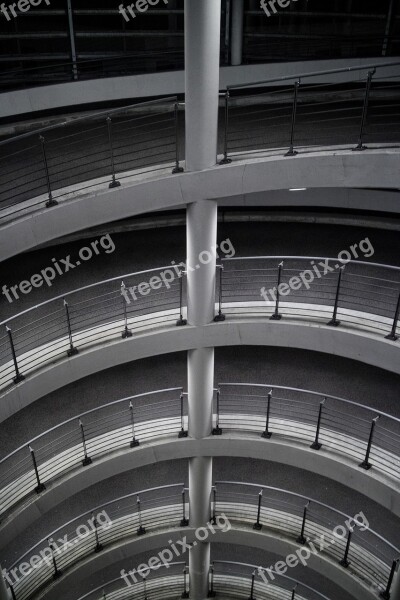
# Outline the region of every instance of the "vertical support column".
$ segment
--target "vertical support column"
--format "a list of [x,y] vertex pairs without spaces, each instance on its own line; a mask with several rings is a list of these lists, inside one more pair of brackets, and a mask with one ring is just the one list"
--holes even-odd
[[243,52],[243,38],[244,16],[244,0],[233,0],[232,5],[232,19],[231,42],[231,66],[237,66],[242,64]]
[[216,164],[218,116],[219,68],[220,40],[221,0],[185,0],[185,91],[186,113],[186,171],[200,171]]
[[[219,75],[221,0],[185,0],[185,13],[186,157],[186,171],[200,171],[216,165],[217,159],[218,118],[219,102]],[[201,326],[213,322],[215,308],[215,293],[216,259],[215,248],[217,232],[217,205],[215,201],[201,200],[189,205],[187,212],[187,290],[188,324]],[[212,433],[212,409],[214,381],[214,348],[191,349],[188,353],[188,406],[189,436],[199,440]],[[189,460],[190,525],[195,528],[206,525],[210,518],[210,503],[212,487],[212,457],[197,457]],[[190,596],[191,600],[206,600],[208,592],[208,577],[210,561],[210,543],[198,541],[189,553]]]
[[11,595],[8,590],[7,587],[3,574],[2,569],[0,564],[0,600],[10,600],[11,596]]

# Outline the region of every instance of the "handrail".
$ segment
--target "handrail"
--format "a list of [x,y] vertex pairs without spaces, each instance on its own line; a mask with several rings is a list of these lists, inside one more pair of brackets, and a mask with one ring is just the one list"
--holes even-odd
[[[235,485],[239,486],[243,485],[257,489],[269,490],[283,493],[295,497],[300,498],[308,502],[309,501],[313,504],[326,508],[347,519],[352,519],[351,516],[325,503],[323,503],[307,496],[281,488],[259,484],[246,482],[218,480],[214,482],[214,486],[223,485]],[[373,530],[369,528],[369,531],[378,539],[386,544],[396,552],[400,554],[400,547],[397,547],[384,537]]]
[[[334,258],[325,257],[284,255],[278,256],[268,255],[262,255],[258,256],[247,256],[239,257],[237,256],[229,258],[221,258],[221,262],[228,262],[248,260],[260,260],[264,259],[271,260],[291,260],[324,260],[340,262],[340,258],[339,260],[338,257]],[[350,264],[365,265],[369,267],[375,267],[389,269],[394,270],[400,272],[400,267],[383,263],[374,263],[374,262],[351,259],[345,262],[348,266]]]
[[364,409],[374,414],[378,414],[397,422],[400,424],[400,419],[394,416],[377,409],[364,405],[363,404],[336,396],[324,393],[312,391],[300,388],[270,384],[245,383],[237,382],[233,383],[227,382],[217,384],[219,388],[226,386],[247,387],[258,387],[268,389],[272,389],[289,390],[299,392],[304,392],[308,394],[331,399]]
[[400,60],[395,62],[379,63],[373,63],[361,66],[355,66],[337,69],[325,70],[312,72],[308,72],[263,80],[259,80],[254,82],[243,84],[235,84],[226,86],[227,90],[237,89],[251,87],[263,84],[281,81],[290,81],[294,79],[301,79],[323,75],[327,75],[352,72],[363,71],[363,70],[383,68],[400,65]]
[[137,496],[142,496],[147,493],[162,490],[176,488],[184,488],[185,484],[183,483],[179,483],[171,484],[149,488],[131,493],[118,498],[101,505],[94,507],[87,511],[68,521],[61,526],[49,533],[33,546],[14,562],[10,568],[11,569],[19,563],[23,561],[23,559],[39,546],[56,535],[65,528],[83,518],[109,506],[123,500]]

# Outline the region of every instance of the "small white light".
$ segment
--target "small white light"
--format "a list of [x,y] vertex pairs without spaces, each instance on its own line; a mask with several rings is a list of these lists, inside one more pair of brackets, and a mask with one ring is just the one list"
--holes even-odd
[[291,189],[288,190],[292,192],[297,191],[304,191],[308,189],[306,188],[293,188]]

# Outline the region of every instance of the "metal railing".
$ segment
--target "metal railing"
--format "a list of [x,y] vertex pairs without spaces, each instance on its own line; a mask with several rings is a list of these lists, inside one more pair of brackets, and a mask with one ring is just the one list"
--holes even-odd
[[[293,156],[300,152],[308,152],[314,147],[337,146],[360,151],[366,149],[366,144],[398,144],[400,140],[400,63],[396,62],[311,73],[302,73],[297,75],[259,81],[251,84],[228,86],[225,95],[224,152],[223,164],[231,162],[231,158],[250,151],[274,150],[287,156]],[[335,75],[335,83],[320,83],[323,75]],[[396,74],[387,71],[395,68]]]
[[[231,597],[233,589],[236,597],[252,600],[258,599],[267,600],[329,600],[326,595],[303,583],[289,576],[278,573],[273,569],[262,568],[255,565],[230,561],[218,561],[211,562],[209,577],[209,597],[220,596]],[[274,580],[269,581],[268,573],[274,576]]]
[[302,389],[269,384],[243,383],[219,383],[215,400],[213,435],[220,435],[234,431],[255,433],[267,440],[272,437],[299,442],[317,451],[322,447],[329,453],[344,456],[367,471],[372,468],[384,476],[397,481],[400,480],[400,419],[376,409],[343,398]]
[[[213,493],[212,514],[214,519],[219,513],[224,513],[230,521],[250,526],[257,530],[273,531],[288,537],[302,546],[308,546],[313,550],[312,543],[318,554],[327,556],[368,584],[382,591],[390,591],[392,569],[397,566],[400,550],[383,537],[368,527],[367,515],[355,522],[354,515],[350,516],[327,505],[305,496],[278,488],[248,483],[221,481],[216,481]],[[320,547],[321,535],[324,535],[325,547]],[[340,525],[346,530],[337,531],[335,536],[335,529]]]
[[[13,569],[19,578],[10,586],[16,600],[28,600],[34,594],[45,588],[74,565],[92,555],[100,552],[118,541],[131,539],[164,527],[184,527],[188,523],[182,521],[182,512],[186,506],[185,496],[186,492],[183,482],[139,491],[122,497],[92,509],[53,531],[27,551],[9,567],[3,565],[11,575]],[[29,572],[24,577],[19,568],[23,562],[32,565]]]
[[[274,583],[265,584],[259,576],[256,580],[254,586],[252,577],[255,572],[262,573],[266,570],[254,565],[229,561],[213,561],[210,566],[209,577],[209,597],[213,597],[217,594],[223,597],[231,597],[233,592],[235,597],[249,599],[251,590],[257,595],[252,597],[268,600],[329,600],[327,596],[289,576],[277,574],[273,569],[271,571],[275,578]],[[188,576],[188,568],[186,563],[170,563],[167,577],[162,564],[160,571],[152,571],[132,587],[123,584],[120,577],[111,581],[80,597],[79,600],[130,600],[133,593],[135,598],[146,598],[152,600],[181,597],[186,598],[190,597],[190,582]]]
[[166,437],[187,437],[187,401],[182,388],[170,388],[127,397],[88,411],[69,419],[32,439],[11,453],[0,461],[0,510],[1,520],[26,498],[33,494],[39,494],[46,490],[46,485],[79,468],[86,467],[95,460],[124,448],[135,448],[141,444]]
[[170,166],[180,173],[179,160],[178,102],[176,97],[169,97],[160,100],[148,101],[111,110],[95,113],[0,141],[0,220],[12,215],[17,216],[24,210],[27,200],[35,199],[34,203],[30,202],[29,207],[52,206],[72,193],[100,186],[118,187],[123,179],[131,175],[156,171]]
[[[344,264],[339,258],[280,256],[222,258],[218,298],[220,315],[235,315],[240,307],[248,314],[267,316],[276,321],[286,317],[298,317],[320,322],[337,327],[342,324],[352,328],[363,328],[396,342],[400,308],[400,267],[356,260],[350,260]],[[302,280],[300,275],[304,272],[308,273]],[[262,290],[267,293],[262,296]]]
[[[89,348],[107,341],[130,337],[145,328],[181,322],[183,289],[186,280],[176,272],[175,277],[169,277],[168,286],[158,279],[159,289],[147,289],[152,293],[144,295],[138,292],[138,286],[159,275],[169,267],[158,268],[127,274],[74,290],[22,312],[0,323],[0,389],[13,382],[18,383],[28,374],[34,372],[49,362],[53,363],[67,356],[72,356],[82,349]],[[134,296],[129,290],[134,289]]]
[[[242,313],[275,319],[294,317],[335,326],[344,325],[381,335],[396,342],[400,312],[400,267],[353,260],[343,266],[338,258],[287,257],[254,257],[223,259],[222,266],[217,269],[216,321]],[[175,265],[176,276],[170,266],[117,277],[72,291],[22,312],[0,323],[0,390],[22,381],[28,375],[48,364],[76,354],[83,349],[122,337],[126,338],[146,328],[171,324],[185,325],[186,281],[182,267]],[[158,290],[147,286],[145,296],[138,291],[138,287],[153,276],[158,276]],[[300,274],[306,270],[312,274],[319,268],[319,273],[309,285],[301,284]],[[275,299],[264,301],[261,290],[275,290]],[[167,269],[173,274],[164,286],[159,275]],[[296,287],[289,285],[293,280],[297,280]]]
[[[186,562],[171,562],[167,567],[161,564],[155,569],[150,570],[149,574],[142,577],[134,584],[132,580],[132,586],[128,586],[120,577],[111,581],[107,582],[103,585],[80,597],[79,600],[131,600],[133,596],[135,599],[162,600],[170,598],[174,600],[178,598],[188,598],[189,582],[189,574]],[[168,569],[167,573],[164,572]]]
[[[322,447],[328,456],[343,457],[366,471],[372,469],[383,477],[396,483],[400,480],[400,419],[376,409],[343,398],[308,390],[269,384],[220,383],[214,394],[213,435],[236,432],[259,435],[267,440],[273,436],[286,442],[293,441],[317,451]],[[111,457],[118,450],[129,450],[143,444],[166,438],[184,438],[188,436],[188,414],[187,395],[181,386],[137,395],[114,401],[71,418],[30,440],[0,460],[0,515],[2,521],[27,498],[44,492],[46,488],[64,476],[86,467],[99,458]]]

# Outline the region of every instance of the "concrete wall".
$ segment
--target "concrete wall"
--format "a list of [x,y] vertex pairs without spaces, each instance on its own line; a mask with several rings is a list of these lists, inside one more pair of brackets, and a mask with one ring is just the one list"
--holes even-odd
[[[0,119],[59,108],[82,106],[86,104],[122,100],[128,100],[151,97],[180,94],[184,94],[184,71],[170,72],[73,82],[10,92],[0,94]],[[360,59],[327,60],[230,67],[222,68],[220,74],[220,89],[226,89],[226,85],[245,84],[267,79],[299,74],[372,64],[393,63],[399,59],[376,57],[378,58]],[[313,81],[317,82],[354,81],[361,79],[365,80],[365,71],[357,73],[323,76]],[[399,73],[393,69],[385,69],[385,75]]]
[[[124,179],[121,187],[111,190],[104,183],[90,192],[71,191],[70,195],[57,206],[49,209],[43,208],[0,227],[0,260],[4,260],[38,245],[81,230],[148,212],[175,207],[183,207],[192,202],[203,199],[225,200],[232,197],[241,197],[250,202],[254,196],[277,190],[288,190],[294,188],[328,188],[330,201],[334,204],[335,198],[331,188],[359,188],[400,189],[399,149],[371,149],[361,153],[333,149],[304,154],[291,158],[280,156],[268,156],[234,161],[231,165],[219,166],[200,172],[171,175],[169,170],[157,173],[153,178],[133,177]],[[363,195],[352,197],[352,206],[363,210],[364,206]],[[396,195],[391,197],[390,208],[396,208]],[[321,193],[320,200],[322,206],[326,206],[327,201]],[[275,196],[273,204],[278,204]],[[369,208],[374,203],[370,199]],[[269,205],[267,196],[265,203]]]

